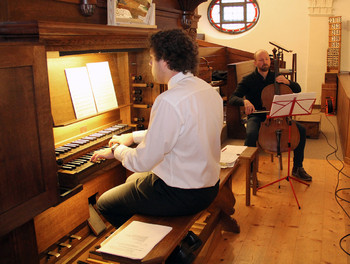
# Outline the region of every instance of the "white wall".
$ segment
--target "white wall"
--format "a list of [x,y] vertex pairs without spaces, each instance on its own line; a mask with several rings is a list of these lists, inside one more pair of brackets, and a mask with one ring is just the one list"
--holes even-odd
[[340,70],[343,71],[350,71],[350,1],[348,0],[334,0],[333,6],[334,10],[334,15],[338,16],[342,16],[342,39],[341,60],[341,65]]
[[[259,49],[265,49],[272,54],[273,47],[268,41],[274,41],[287,48],[293,50],[297,55],[297,80],[304,92],[317,92],[317,104],[320,104],[322,85],[324,81],[324,75],[327,69],[326,64],[328,41],[328,16],[309,16],[309,0],[262,0],[258,1],[260,12],[260,18],[258,24],[252,29],[246,33],[238,35],[231,35],[219,32],[210,25],[207,18],[207,10],[210,0],[198,6],[198,13],[202,16],[199,21],[198,28],[198,33],[205,33],[205,40],[211,42],[226,46],[251,52],[254,52]],[[349,52],[349,38],[350,0],[334,0],[333,5],[333,16],[342,16],[343,20],[342,49],[341,70],[346,71],[350,71]],[[284,59],[287,63],[287,68],[291,68],[291,59],[292,53],[288,53],[284,52]]]

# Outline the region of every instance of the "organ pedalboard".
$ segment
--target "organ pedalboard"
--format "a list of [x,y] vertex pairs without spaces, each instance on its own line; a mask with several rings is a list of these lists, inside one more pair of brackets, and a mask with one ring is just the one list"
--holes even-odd
[[131,132],[132,128],[124,123],[115,125],[82,138],[66,144],[62,146],[55,148],[56,157],[56,161],[59,166],[58,175],[59,183],[61,190],[74,188],[80,184],[82,180],[94,172],[103,168],[116,161],[114,159],[108,160],[101,160],[94,163],[90,161],[90,159],[95,151],[100,149],[107,148],[109,140],[115,135]]

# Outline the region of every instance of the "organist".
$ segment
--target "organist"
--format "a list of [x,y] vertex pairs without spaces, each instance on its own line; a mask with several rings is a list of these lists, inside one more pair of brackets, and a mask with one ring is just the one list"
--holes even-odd
[[[126,182],[102,194],[97,203],[97,207],[104,217],[114,226],[119,227],[134,214],[140,214],[160,216],[174,216],[194,214],[208,207],[217,195],[219,187],[220,159],[220,137],[223,120],[223,103],[221,97],[209,84],[193,75],[198,63],[198,52],[196,44],[183,30],[176,30],[161,31],[151,36],[150,44],[150,64],[155,82],[168,85],[168,90],[157,97],[152,108],[148,130],[115,136],[109,141],[109,148],[95,152],[90,161],[94,162],[100,159],[119,159],[126,168],[135,173],[128,178]],[[136,148],[129,148],[134,143],[138,144]]]

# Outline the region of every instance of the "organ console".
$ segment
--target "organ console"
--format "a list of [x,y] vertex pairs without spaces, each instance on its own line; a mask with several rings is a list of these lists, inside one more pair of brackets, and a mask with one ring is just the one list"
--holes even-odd
[[[146,128],[147,123],[140,124],[136,127],[132,124],[134,116],[149,116],[153,100],[161,91],[159,85],[154,85],[148,63],[147,39],[156,29],[123,28],[100,25],[32,21],[32,22],[0,23],[0,54],[2,59],[0,63],[1,117],[1,124],[6,124],[0,133],[2,139],[0,161],[1,166],[0,207],[0,258],[7,263],[50,263],[61,262],[75,254],[78,245],[88,238],[94,235],[89,227],[90,223],[89,204],[93,205],[101,194],[111,188],[124,182],[128,173],[118,160],[102,160],[96,163],[89,162],[90,156],[95,150],[106,147],[112,136],[130,132],[135,129]],[[108,61],[118,105],[111,109],[97,112],[78,119],[65,74],[65,69],[70,68],[84,67],[89,63]],[[142,87],[143,104],[147,107],[133,106],[134,87]],[[3,157],[4,152],[10,153]]]

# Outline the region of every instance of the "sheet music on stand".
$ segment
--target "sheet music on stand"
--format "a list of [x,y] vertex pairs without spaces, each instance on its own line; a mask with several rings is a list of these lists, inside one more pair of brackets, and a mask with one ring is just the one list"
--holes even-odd
[[117,108],[118,104],[113,82],[109,66],[108,61],[103,62],[87,63],[85,67],[66,68],[65,72],[75,114],[77,119],[81,119],[95,114],[100,113]]
[[310,92],[308,93],[296,93],[280,95],[274,95],[269,117],[281,117],[288,116],[303,115],[307,115],[311,114],[313,106],[316,100],[316,92]]

